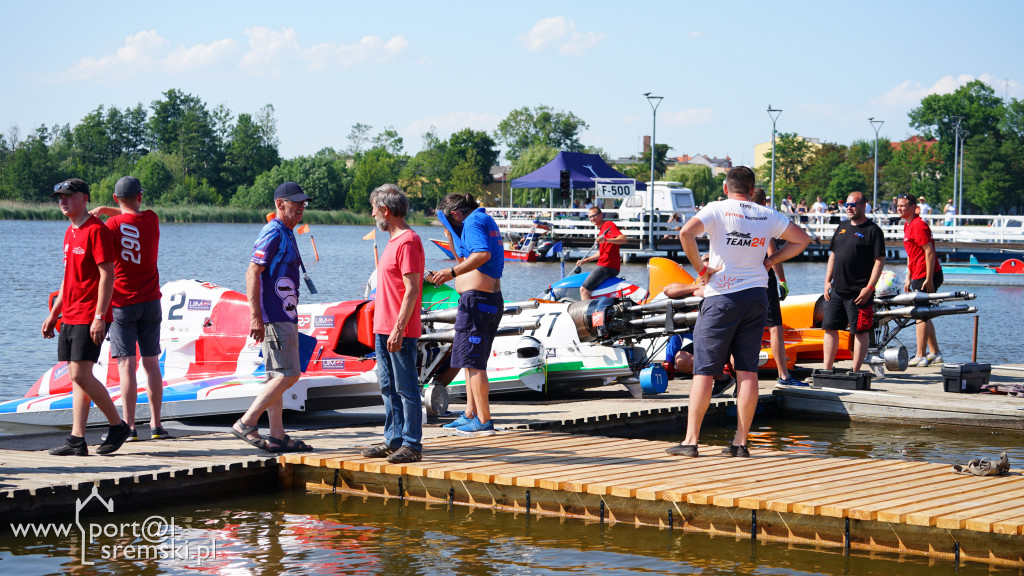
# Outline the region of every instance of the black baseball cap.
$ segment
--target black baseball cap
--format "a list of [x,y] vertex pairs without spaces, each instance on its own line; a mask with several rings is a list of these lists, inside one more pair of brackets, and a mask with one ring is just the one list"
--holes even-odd
[[114,196],[119,197],[133,197],[145,191],[137,178],[130,176],[124,176],[117,181],[114,188]]
[[294,202],[301,202],[310,200],[311,198],[305,194],[301,187],[295,182],[287,181],[276,188],[274,195],[274,199],[283,199]]
[[77,178],[71,178],[55,185],[52,192],[51,197],[56,197],[60,195],[70,195],[79,192],[81,192],[87,196],[89,196],[89,186],[84,180]]

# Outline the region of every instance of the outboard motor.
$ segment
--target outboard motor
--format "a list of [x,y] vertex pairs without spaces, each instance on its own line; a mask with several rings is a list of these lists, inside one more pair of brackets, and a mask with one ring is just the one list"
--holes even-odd
[[610,298],[600,298],[586,301],[574,302],[569,306],[567,311],[574,323],[581,342],[590,342],[600,338],[606,338],[610,335],[609,326],[614,317],[614,308],[616,301]]

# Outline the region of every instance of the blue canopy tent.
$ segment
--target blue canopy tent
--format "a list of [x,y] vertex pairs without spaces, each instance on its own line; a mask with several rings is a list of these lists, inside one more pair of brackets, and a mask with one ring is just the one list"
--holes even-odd
[[[595,188],[594,180],[599,179],[627,179],[628,177],[609,166],[599,155],[574,152],[560,151],[553,160],[544,166],[526,175],[512,180],[511,188],[541,188],[556,189],[560,187],[560,170],[569,170],[572,190]],[[635,190],[646,190],[646,184],[637,181]]]

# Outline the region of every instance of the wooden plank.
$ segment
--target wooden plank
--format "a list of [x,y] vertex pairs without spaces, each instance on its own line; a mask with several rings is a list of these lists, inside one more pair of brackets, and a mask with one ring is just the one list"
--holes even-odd
[[978,488],[979,477],[972,477],[976,482],[966,484],[967,490],[962,489],[956,493],[961,494],[961,499],[958,503],[950,505],[948,499],[933,498],[929,500],[909,505],[896,503],[891,509],[878,511],[877,519],[886,522],[911,523],[909,524],[928,526],[934,525],[934,514],[939,513],[952,512],[976,505],[982,498],[993,497],[999,498],[1005,497],[1009,484],[1024,484],[1024,479],[1018,478],[984,478],[986,488]]
[[889,500],[898,494],[905,496],[918,492],[926,492],[934,489],[937,479],[948,477],[946,471],[926,470],[915,475],[913,479],[902,479],[898,486],[891,486],[889,490],[879,493],[872,493],[866,497],[862,494],[844,494],[831,498],[825,498],[819,502],[818,514],[833,517],[846,517],[849,509],[881,501]]
[[[1024,512],[1024,492],[1020,491],[995,493],[990,497],[976,498],[974,493],[965,494],[966,501],[948,504],[942,507],[926,510],[916,514],[907,515],[907,523],[918,525],[933,525],[940,528],[948,528],[959,529],[966,523],[965,518],[979,517],[992,512],[1001,512],[1009,509]],[[945,518],[944,525],[939,524]]]
[[1003,509],[996,509],[994,505],[986,508],[974,509],[960,513],[950,514],[936,519],[936,527],[941,528],[951,527],[961,529],[967,529],[980,532],[994,532],[994,525],[1007,519],[1024,515],[1024,500],[1018,498],[1009,499],[1007,503],[1012,505]]

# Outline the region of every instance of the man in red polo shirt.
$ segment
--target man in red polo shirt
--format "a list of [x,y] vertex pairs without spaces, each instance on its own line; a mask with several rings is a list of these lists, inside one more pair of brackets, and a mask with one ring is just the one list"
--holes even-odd
[[593,205],[588,212],[588,217],[598,229],[598,254],[585,257],[577,262],[577,266],[596,260],[598,265],[588,276],[580,288],[581,300],[585,301],[592,299],[592,293],[606,280],[617,276],[621,267],[620,245],[625,244],[627,239],[619,230],[613,221],[604,221],[602,209]]
[[[904,291],[922,291],[928,293],[935,292],[942,284],[943,276],[929,225],[917,213],[916,199],[910,194],[900,194],[897,200],[897,209],[900,216],[906,221],[904,225],[904,246],[908,260],[908,270],[904,287]],[[908,362],[910,366],[926,367],[931,364],[939,364],[943,363],[934,326],[931,320],[918,320],[916,324],[916,334],[917,348],[915,356]],[[933,353],[928,353],[929,348]]]
[[82,179],[72,178],[54,186],[53,197],[58,198],[60,209],[71,222],[64,236],[64,275],[60,290],[41,329],[44,338],[54,338],[58,317],[62,322],[58,343],[58,360],[68,362],[73,388],[72,427],[71,434],[63,444],[50,450],[51,455],[88,455],[84,436],[91,402],[108,418],[109,429],[105,440],[97,450],[98,454],[108,454],[117,450],[129,436],[131,428],[122,420],[104,385],[93,374],[93,368],[99,357],[101,346],[111,319],[110,306],[114,276],[114,248],[112,236],[100,220],[88,212],[89,187]]
[[117,359],[121,388],[124,420],[132,429],[129,441],[139,440],[135,425],[137,393],[137,372],[136,344],[140,354],[147,381],[147,395],[150,407],[150,435],[153,440],[170,438],[160,421],[163,388],[159,362],[159,341],[162,316],[159,277],[157,262],[160,231],[158,216],[151,210],[141,211],[143,189],[139,180],[128,175],[118,180],[114,189],[114,198],[119,207],[99,206],[90,212],[96,216],[110,216],[105,225],[113,235],[115,247],[113,309],[113,323],[110,328],[111,356]]

